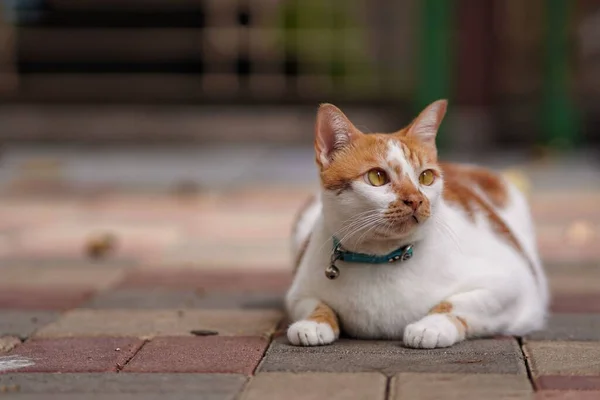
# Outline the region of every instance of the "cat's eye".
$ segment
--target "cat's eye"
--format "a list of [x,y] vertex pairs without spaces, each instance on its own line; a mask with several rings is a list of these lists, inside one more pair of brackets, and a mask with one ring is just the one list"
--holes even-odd
[[423,186],[428,186],[432,185],[435,180],[435,175],[433,171],[429,169],[424,171],[420,174],[419,179],[420,184],[425,185]]
[[373,186],[382,186],[388,183],[389,182],[389,178],[386,172],[380,169],[373,169],[369,171],[368,171],[366,175],[366,178],[367,182]]

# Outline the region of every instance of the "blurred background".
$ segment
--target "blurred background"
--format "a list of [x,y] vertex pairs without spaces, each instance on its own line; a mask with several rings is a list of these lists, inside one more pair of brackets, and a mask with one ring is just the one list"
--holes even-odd
[[[364,131],[393,131],[405,125],[427,104],[439,98],[448,98],[451,105],[438,140],[443,155],[450,159],[485,163],[495,168],[508,169],[516,181],[549,208],[534,207],[540,218],[559,215],[560,223],[548,222],[549,249],[564,241],[567,230],[589,246],[598,226],[594,211],[600,182],[598,149],[600,141],[600,0],[328,0],[1,0],[0,15],[0,186],[5,204],[3,251],[6,257],[63,256],[80,253],[88,237],[99,232],[111,232],[135,248],[131,254],[147,251],[159,260],[236,263],[242,253],[257,264],[287,265],[286,239],[294,210],[318,184],[312,147],[314,115],[319,102],[331,102],[339,106]],[[207,256],[207,249],[216,254],[219,242],[233,240],[242,250],[223,249],[219,256]]]

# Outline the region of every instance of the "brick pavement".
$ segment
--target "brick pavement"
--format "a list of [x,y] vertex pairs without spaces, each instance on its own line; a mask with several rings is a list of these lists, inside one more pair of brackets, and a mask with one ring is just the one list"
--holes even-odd
[[[600,212],[599,193],[536,193],[532,198],[541,249],[553,287],[553,314],[547,330],[524,338],[499,338],[470,341],[448,349],[426,350],[405,349],[397,341],[361,341],[345,339],[327,347],[299,348],[290,346],[282,333],[282,297],[291,279],[288,261],[287,234],[295,211],[307,193],[307,189],[294,187],[180,195],[108,193],[47,197],[6,196],[0,200],[0,370],[0,398],[31,399],[77,398],[108,399],[200,398],[205,399],[477,399],[600,399]],[[89,255],[89,241],[110,234],[116,239],[107,250]]]

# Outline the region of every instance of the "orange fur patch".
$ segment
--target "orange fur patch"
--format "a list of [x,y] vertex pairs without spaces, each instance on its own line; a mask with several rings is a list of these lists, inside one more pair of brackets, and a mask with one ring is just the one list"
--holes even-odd
[[339,192],[348,189],[352,181],[360,177],[371,169],[381,167],[385,160],[387,153],[387,143],[390,138],[383,134],[364,134],[356,137],[351,144],[335,153],[333,161],[329,167],[321,171],[321,180],[324,188],[328,190],[335,190]]
[[330,307],[323,303],[319,303],[315,309],[310,315],[307,319],[319,323],[325,323],[329,325],[332,329],[337,336],[340,332],[339,325],[337,316],[335,313]]
[[465,319],[461,317],[450,314],[448,314],[448,317],[453,324],[455,325],[461,336],[466,336],[467,331],[468,329],[468,325]]
[[449,313],[453,310],[453,306],[450,302],[446,301],[442,301],[430,310],[429,314],[444,314]]
[[[506,186],[498,176],[482,168],[462,166],[454,164],[441,164],[444,172],[444,189],[443,196],[446,201],[462,208],[474,222],[476,212],[482,212],[495,233],[504,239],[527,260],[535,277],[536,275],[535,269],[521,245],[506,223],[498,214],[493,206],[504,207],[509,199]],[[482,191],[486,197],[487,201],[473,189],[472,184]]]
[[[496,174],[484,168],[454,164],[445,163],[441,165],[443,170],[445,180],[450,192],[455,191],[461,196],[461,186],[466,186],[468,189],[472,185],[478,188],[494,206],[501,208],[505,207],[508,201],[508,191],[506,186],[500,177]],[[453,194],[449,193],[450,197]]]

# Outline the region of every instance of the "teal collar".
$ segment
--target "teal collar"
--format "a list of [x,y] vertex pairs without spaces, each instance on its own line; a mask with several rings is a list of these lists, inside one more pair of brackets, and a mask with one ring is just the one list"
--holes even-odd
[[376,264],[388,264],[405,261],[409,260],[413,255],[413,246],[409,244],[399,248],[385,255],[376,255],[361,253],[357,253],[345,250],[341,245],[340,241],[335,237],[333,237],[333,252],[330,265],[325,272],[326,276],[330,279],[336,279],[340,274],[339,269],[335,264],[337,260],[353,263]]

